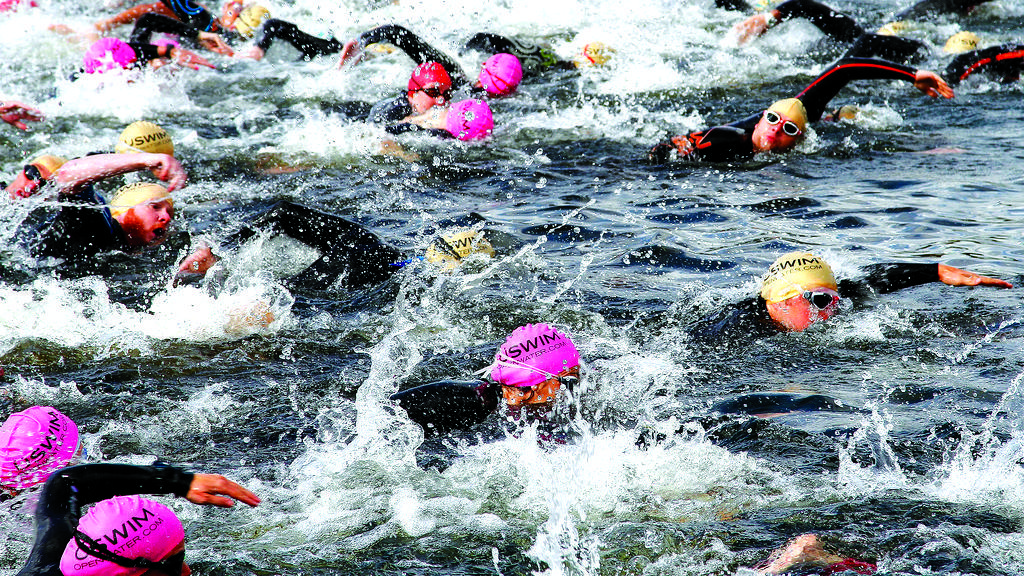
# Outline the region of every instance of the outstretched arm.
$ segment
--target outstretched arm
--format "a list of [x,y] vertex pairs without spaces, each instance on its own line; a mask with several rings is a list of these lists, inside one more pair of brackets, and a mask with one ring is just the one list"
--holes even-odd
[[13,126],[19,129],[27,131],[29,128],[23,121],[39,122],[45,118],[40,111],[30,107],[20,102],[14,101],[5,101],[0,103],[0,119]]
[[820,29],[825,34],[838,41],[851,42],[865,32],[854,19],[826,5],[814,0],[789,0],[780,4],[770,11],[754,15],[734,27],[738,42],[742,44],[762,34],[768,29],[783,21],[798,18],[804,18]]
[[141,170],[150,170],[158,179],[167,182],[168,191],[173,191],[183,186],[186,181],[186,175],[180,163],[174,158],[165,154],[135,153],[133,154],[107,154],[87,156],[69,161],[54,173],[53,180],[62,195],[72,195],[80,191],[86,186],[110,177]]
[[233,507],[236,500],[253,507],[257,506],[260,502],[260,498],[247,489],[223,476],[214,474],[197,474],[193,475],[192,481],[185,497],[191,502],[202,505],[215,505],[221,507]]
[[1012,288],[1012,284],[1008,282],[994,278],[984,276],[943,264],[938,264],[938,271],[939,280],[947,285],[956,286],[990,286],[1002,288]]

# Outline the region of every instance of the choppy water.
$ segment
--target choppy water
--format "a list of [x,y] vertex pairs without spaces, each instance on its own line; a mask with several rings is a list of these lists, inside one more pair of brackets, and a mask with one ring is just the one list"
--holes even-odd
[[[80,424],[92,458],[148,464],[155,457],[234,477],[264,497],[259,509],[224,512],[174,504],[188,526],[188,560],[200,574],[725,574],[753,564],[791,536],[813,530],[850,555],[877,560],[885,574],[1024,574],[1024,480],[1021,420],[1024,333],[1020,292],[928,285],[883,297],[808,332],[703,347],[687,335],[693,321],[756,292],[758,277],[781,252],[806,246],[828,258],[840,277],[857,276],[859,266],[884,261],[944,262],[1022,284],[1020,231],[1024,202],[1022,86],[969,81],[952,101],[930,101],[902,83],[855,84],[838,97],[865,110],[855,123],[819,126],[795,154],[738,168],[644,166],[645,151],[665,134],[736,119],[795,92],[840,52],[809,25],[791,22],[756,44],[737,49],[720,40],[740,15],[715,9],[710,2],[423,2],[270,3],[272,14],[346,39],[378,23],[401,22],[453,55],[460,42],[480,29],[547,40],[566,58],[587,41],[601,40],[619,50],[609,69],[551,75],[494,104],[497,128],[491,141],[467,146],[416,139],[405,142],[422,157],[413,164],[374,156],[382,131],[321,112],[321,102],[378,99],[401,88],[411,66],[404,58],[376,58],[341,76],[333,58],[298,64],[283,45],[261,64],[214,58],[219,71],[153,71],[137,81],[67,82],[82,49],[39,29],[42,22],[89,23],[105,8],[54,0],[35,12],[0,16],[0,91],[38,105],[50,119],[28,135],[0,128],[1,171],[8,177],[40,151],[72,157],[109,148],[126,123],[147,118],[169,129],[192,181],[178,196],[180,235],[143,261],[113,262],[111,277],[64,280],[24,272],[32,264],[11,238],[30,206],[2,203],[0,304],[1,415],[34,404],[54,404]],[[216,297],[166,283],[189,234],[208,237],[281,198],[355,218],[410,255],[423,249],[438,222],[475,213],[514,240],[495,261],[474,261],[449,277],[416,265],[385,286],[358,292],[291,293],[272,276],[306,254],[294,245],[270,245],[236,259],[237,283]],[[498,343],[517,325],[540,320],[565,326],[582,350],[587,374],[567,443],[543,442],[533,428],[492,441],[431,444],[451,466],[423,470],[422,432],[385,399],[396,390],[439,378],[465,378],[488,363]],[[825,394],[852,409],[760,420],[703,418],[712,404],[741,394],[780,390]],[[997,0],[971,16],[925,24],[915,34],[937,46],[961,25],[991,43],[1024,38],[1021,0]],[[1,520],[0,573],[14,573],[30,548],[25,512],[6,503]],[[230,311],[258,299],[271,302],[279,319],[258,334],[225,330]],[[873,1],[835,4],[875,25],[904,3]],[[258,169],[275,161],[312,166],[290,175],[265,175]],[[636,438],[661,431],[668,439],[641,449]],[[471,71],[481,58],[469,53],[461,61]],[[924,65],[941,70],[946,61],[938,54]]]

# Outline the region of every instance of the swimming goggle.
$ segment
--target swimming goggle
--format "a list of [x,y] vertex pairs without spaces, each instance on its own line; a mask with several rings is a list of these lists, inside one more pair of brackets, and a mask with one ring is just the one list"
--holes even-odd
[[42,181],[43,179],[41,173],[39,169],[36,165],[32,164],[28,164],[23,167],[23,173],[26,179],[30,181]]
[[181,575],[183,567],[185,554],[184,550],[158,562],[144,558],[127,558],[114,553],[105,545],[95,540],[79,530],[75,531],[74,538],[80,549],[94,557],[111,562],[119,566],[131,568],[145,568],[159,571],[168,575]]
[[[785,134],[794,137],[799,136],[802,132],[798,126],[793,122],[789,120],[782,123],[782,129]],[[764,119],[771,125],[777,125],[782,121],[782,117],[777,113],[771,110],[767,110],[764,114]]]
[[450,95],[450,91],[443,91],[437,87],[428,87],[426,88],[420,88],[416,91],[422,92],[429,97],[435,99],[443,97],[445,101],[448,100]]
[[819,310],[824,310],[830,306],[838,302],[840,298],[837,294],[831,292],[817,291],[802,291],[802,296],[810,305]]

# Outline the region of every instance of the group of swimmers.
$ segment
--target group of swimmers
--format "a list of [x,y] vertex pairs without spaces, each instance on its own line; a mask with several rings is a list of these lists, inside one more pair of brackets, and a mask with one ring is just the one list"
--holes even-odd
[[[164,0],[134,8],[94,26],[99,33],[134,21],[129,42],[110,37],[95,40],[84,55],[81,73],[94,74],[170,59],[190,67],[213,65],[181,43],[230,56],[241,41],[256,39],[240,56],[260,60],[277,40],[291,43],[306,59],[340,53],[339,67],[355,66],[370,47],[385,43],[404,51],[416,63],[404,93],[373,105],[363,117],[386,126],[391,134],[422,129],[442,137],[470,140],[486,138],[495,126],[486,98],[513,96],[522,79],[549,69],[602,63],[609,55],[605,46],[588,45],[574,61],[561,60],[547,47],[483,32],[466,41],[465,48],[492,52],[473,81],[454,60],[396,24],[376,27],[347,42],[310,36],[290,22],[270,18],[266,8],[230,0],[219,18],[188,0]],[[223,476],[190,473],[160,464],[144,467],[86,462],[77,426],[53,407],[33,407],[11,415],[0,428],[0,488],[8,496],[39,489],[35,545],[22,574],[187,574],[182,524],[168,508],[137,494],[175,494],[198,504],[231,506],[234,499],[255,507],[260,498]],[[188,179],[165,130],[144,121],[126,128],[114,152],[67,160],[50,154],[29,160],[6,190],[12,201],[43,193],[60,204],[24,237],[31,252],[41,258],[53,257],[71,267],[109,250],[130,252],[164,242],[175,213],[173,194]],[[903,79],[931,97],[951,98],[950,85],[982,70],[1011,81],[1020,68],[1022,46],[1005,44],[992,51],[965,51],[951,63],[945,77],[875,56],[909,62],[906,38],[867,33],[850,18],[812,0],[790,0],[737,25],[737,36],[747,42],[787,18],[806,17],[832,37],[854,43],[854,49],[791,98],[783,99],[744,120],[670,138],[649,152],[650,159],[728,162],[791,149],[806,132],[808,123],[822,119],[831,100],[847,82],[862,79]],[[401,391],[390,398],[431,436],[466,429],[501,411],[538,417],[569,401],[584,374],[578,349],[566,330],[539,321],[513,330],[478,380],[435,382]],[[867,269],[866,279],[838,282],[827,262],[810,252],[782,254],[767,270],[759,294],[697,323],[693,333],[703,338],[759,337],[782,331],[802,331],[839,313],[842,303],[929,282],[958,286],[1011,287],[1010,283],[941,264],[876,264]],[[467,258],[496,256],[486,230],[471,227],[440,234],[423,256],[404,254],[352,221],[283,201],[255,216],[221,247],[233,247],[263,232],[287,235],[320,250],[321,257],[290,280],[296,287],[317,289],[343,282],[352,288],[381,282],[420,258],[448,268]],[[775,574],[799,566],[870,574],[874,566],[825,552],[812,535],[802,535],[759,568],[762,573]],[[205,282],[223,257],[204,244],[178,264],[177,282]],[[40,112],[18,101],[0,101],[0,118],[20,130],[43,118]],[[125,184],[106,200],[94,185],[128,172],[149,172],[163,183]],[[929,2],[939,9],[962,9],[982,2]],[[474,96],[454,103],[452,93],[460,89]],[[909,19],[925,8],[901,15]]]

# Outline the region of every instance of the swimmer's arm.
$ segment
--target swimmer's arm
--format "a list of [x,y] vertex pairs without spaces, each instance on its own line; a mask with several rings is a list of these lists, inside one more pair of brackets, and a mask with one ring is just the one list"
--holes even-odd
[[175,158],[164,154],[134,153],[132,154],[105,154],[88,156],[68,161],[54,173],[52,181],[57,187],[61,196],[70,196],[79,193],[87,186],[110,177],[142,170],[149,170],[159,179],[166,182],[168,191],[173,191],[184,186],[187,178],[183,168]]
[[878,293],[888,293],[911,287],[934,282],[940,282],[955,286],[967,286],[982,285],[1006,288],[1013,287],[1010,283],[993,278],[983,276],[942,264],[893,263],[871,265],[865,268],[867,275],[865,282]]
[[1009,74],[1010,78],[1018,77],[1024,60],[1024,44],[1006,44],[981,50],[971,51],[957,56],[951,61],[945,72],[945,76],[950,83],[957,83],[963,81],[976,72],[997,66],[1007,66],[1011,69],[1015,64],[1016,74]]
[[215,505],[221,507],[233,507],[236,500],[253,507],[257,506],[261,500],[255,494],[236,483],[220,475],[210,474],[198,474],[194,474],[185,497],[191,502],[202,505]]
[[8,100],[0,102],[0,119],[13,126],[21,130],[29,131],[29,127],[23,122],[27,121],[34,122],[42,121],[44,117],[40,111],[30,107],[20,102]]
[[178,270],[179,275],[182,274],[205,275],[208,270],[219,261],[219,257],[212,253],[211,247],[204,244],[183,260],[180,264]]
[[419,115],[411,115],[403,119],[402,122],[416,125],[428,129],[446,129],[449,108],[444,108],[436,106]]
[[994,278],[981,275],[943,264],[938,264],[938,276],[940,281],[948,285],[955,286],[990,286],[1002,288],[1012,288],[1012,284],[1008,282]]

